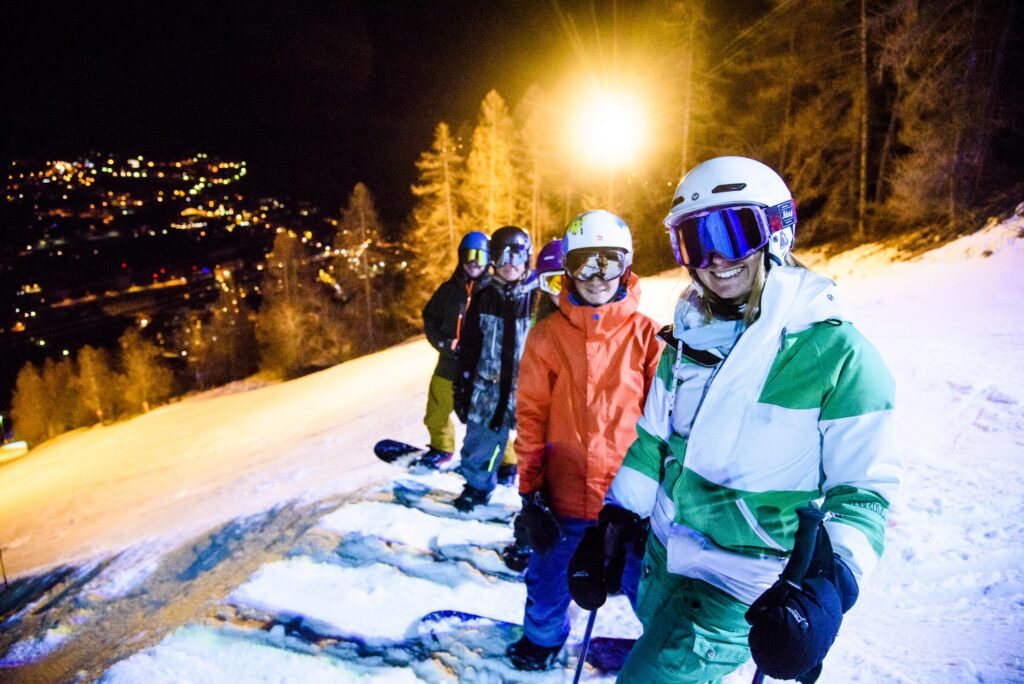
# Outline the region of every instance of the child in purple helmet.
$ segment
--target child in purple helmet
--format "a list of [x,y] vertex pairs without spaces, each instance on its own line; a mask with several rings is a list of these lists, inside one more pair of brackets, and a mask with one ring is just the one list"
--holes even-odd
[[537,308],[534,318],[534,324],[558,310],[560,293],[563,285],[563,276],[562,239],[556,238],[545,245],[539,253],[537,258],[536,273],[539,289],[549,295],[539,299]]

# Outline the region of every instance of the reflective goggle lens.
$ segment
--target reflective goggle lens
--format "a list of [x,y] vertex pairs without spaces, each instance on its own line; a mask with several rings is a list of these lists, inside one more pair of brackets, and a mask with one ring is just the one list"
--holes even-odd
[[712,211],[696,217],[686,217],[668,222],[669,231],[677,261],[686,267],[705,268],[710,261],[712,253],[716,253],[728,261],[740,260],[749,256],[767,243],[770,235],[767,216],[760,206],[726,208]]
[[509,245],[502,249],[499,253],[495,255],[494,265],[499,267],[510,264],[517,266],[525,265],[528,261],[530,256],[529,249],[523,245]]
[[462,251],[461,259],[463,263],[476,263],[482,266],[486,266],[489,261],[489,251],[482,249],[474,248],[472,249],[466,249]]
[[553,295],[558,295],[563,288],[564,282],[563,272],[558,271],[542,273],[538,278],[539,282],[539,288],[543,291]]
[[574,250],[565,256],[565,270],[575,280],[586,281],[596,276],[603,280],[608,281],[618,278],[624,273],[627,267],[625,250],[613,248],[592,248]]

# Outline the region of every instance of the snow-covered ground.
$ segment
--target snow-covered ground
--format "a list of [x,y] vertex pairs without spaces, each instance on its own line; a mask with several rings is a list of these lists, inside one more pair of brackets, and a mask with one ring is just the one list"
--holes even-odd
[[[233,393],[219,391],[181,401],[125,423],[72,432],[0,468],[0,549],[10,586],[0,597],[0,678],[5,681],[206,682],[267,681],[511,681],[519,677],[499,658],[509,626],[501,624],[461,632],[425,657],[417,618],[439,607],[467,611],[510,622],[521,621],[524,586],[493,555],[511,536],[503,523],[438,517],[395,503],[386,484],[405,472],[376,460],[370,447],[381,437],[423,441],[422,409],[435,355],[421,339],[294,381]],[[821,682],[1024,682],[1024,250],[1024,218],[1016,217],[905,262],[888,250],[868,246],[833,258],[803,255],[815,269],[839,280],[854,321],[879,348],[897,379],[900,444],[906,467],[904,484],[890,514],[887,552],[827,659]],[[665,323],[684,281],[674,274],[642,280],[645,312]],[[598,612],[596,634],[632,637],[639,628],[623,600],[614,600]],[[586,615],[577,610],[564,669],[521,678],[525,681],[569,681]],[[458,476],[441,474],[424,481],[441,490],[458,491]],[[750,681],[750,663],[726,681]],[[587,681],[611,681],[588,666]]]

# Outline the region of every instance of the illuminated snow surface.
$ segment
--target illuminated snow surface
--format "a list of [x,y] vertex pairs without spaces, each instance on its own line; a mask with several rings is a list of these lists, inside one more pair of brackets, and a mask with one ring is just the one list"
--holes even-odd
[[[425,658],[416,637],[418,617],[440,608],[469,611],[503,621],[521,622],[524,587],[492,554],[512,537],[507,524],[429,514],[391,502],[387,482],[409,476],[453,495],[462,483],[454,473],[415,476],[376,460],[370,447],[383,436],[420,443],[426,388],[436,357],[424,341],[414,341],[295,381],[250,387],[240,384],[186,399],[124,423],[69,433],[0,468],[0,544],[8,578],[55,578],[61,591],[40,589],[24,600],[2,603],[0,678],[16,681],[193,682],[315,682],[570,681],[587,614],[573,608],[573,631],[559,670],[541,674],[516,674],[501,657],[508,631],[466,628]],[[881,351],[897,380],[899,443],[906,469],[903,487],[890,512],[886,553],[828,656],[820,682],[1007,682],[1024,680],[1024,312],[1024,219],[1017,217],[907,261],[892,262],[895,253],[869,246],[829,259],[803,254],[815,270],[839,280],[853,321]],[[665,323],[684,281],[676,274],[642,280],[644,311]],[[596,634],[632,637],[639,628],[625,601],[616,597],[598,612]],[[750,662],[725,682],[749,682],[754,668]],[[587,666],[585,681],[612,681]],[[516,492],[504,488],[497,497],[514,505]]]

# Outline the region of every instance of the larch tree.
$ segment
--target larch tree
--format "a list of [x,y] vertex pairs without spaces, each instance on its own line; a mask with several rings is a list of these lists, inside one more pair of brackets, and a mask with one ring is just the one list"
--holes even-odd
[[50,409],[48,419],[48,434],[50,438],[79,426],[76,420],[76,409],[78,405],[78,388],[75,382],[75,370],[73,362],[68,357],[63,357],[58,360],[49,358],[45,360],[42,375],[49,399]]
[[276,236],[271,253],[267,254],[262,285],[263,301],[256,320],[256,337],[260,352],[260,367],[287,378],[296,377],[309,369],[329,365],[339,360],[341,346],[340,325],[332,303],[317,275],[318,265],[299,237],[288,231],[282,231]]
[[464,194],[471,227],[489,234],[499,227],[513,222],[515,218],[516,176],[513,160],[513,151],[515,144],[515,125],[504,100],[495,90],[491,90],[485,97],[481,105],[478,122],[472,136],[472,144],[467,163],[467,173]]
[[117,404],[120,382],[112,366],[109,353],[104,349],[98,349],[87,345],[78,350],[76,357],[77,372],[75,378],[79,406],[77,422],[86,425],[110,421],[115,418],[115,408]]
[[256,370],[258,365],[258,348],[255,331],[255,315],[246,300],[246,293],[229,277],[223,277],[219,283],[218,298],[212,306],[205,330],[209,352],[206,361],[206,375],[211,385],[219,385],[248,376]]
[[156,344],[144,338],[135,327],[126,330],[118,341],[121,351],[120,358],[124,381],[124,401],[133,412],[146,412],[166,401],[173,393],[173,373],[162,360],[162,352]]
[[971,2],[964,0],[945,0],[929,3],[905,0],[894,5],[895,26],[884,38],[882,64],[898,85],[893,110],[895,142],[890,170],[886,172],[887,208],[900,220],[914,224],[942,221],[952,229],[970,219],[971,210],[986,194],[987,181],[998,179],[1003,170],[992,162],[994,130],[1011,139],[1018,134],[1006,113],[1021,111],[1020,98],[998,97],[1013,80],[1008,74],[1007,59],[1013,3],[994,0]]
[[554,190],[552,180],[556,175],[555,164],[557,157],[554,150],[555,141],[553,134],[556,128],[553,118],[554,108],[545,92],[538,85],[532,85],[526,92],[516,108],[516,117],[520,123],[513,157],[518,178],[515,187],[517,192],[513,222],[526,230],[533,241],[535,254],[546,241],[561,233],[564,224],[554,206],[558,193]]
[[39,369],[30,361],[22,366],[17,375],[12,401],[11,415],[14,423],[15,434],[33,446],[48,439],[48,416],[50,412],[50,400],[49,393]]
[[408,323],[418,325],[419,313],[431,294],[454,270],[457,264],[457,245],[468,228],[461,193],[461,186],[465,173],[465,161],[446,123],[440,122],[436,128],[431,148],[421,153],[416,165],[418,172],[418,182],[410,188],[417,199],[406,235],[406,240],[411,258],[407,269],[406,290],[403,297]]
[[345,315],[347,319],[357,321],[365,332],[361,349],[372,350],[377,348],[376,317],[384,314],[385,304],[384,299],[376,281],[385,274],[390,257],[389,246],[382,238],[382,226],[377,213],[372,195],[366,185],[360,182],[355,185],[342,212],[335,239],[334,248],[337,255],[334,262],[334,275],[347,301]]

